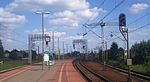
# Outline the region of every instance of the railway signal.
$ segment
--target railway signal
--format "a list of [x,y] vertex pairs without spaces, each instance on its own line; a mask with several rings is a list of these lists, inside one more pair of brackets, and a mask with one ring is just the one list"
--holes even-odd
[[126,18],[125,14],[121,13],[119,16],[119,26],[124,27],[122,26],[126,27]]
[[126,26],[126,17],[124,13],[121,13],[119,16],[119,29],[125,40],[127,44],[127,58],[128,72],[128,82],[129,82],[133,81],[131,79],[131,70],[132,60],[130,54],[129,47],[129,43],[128,32],[128,28]]
[[51,39],[50,36],[45,36],[46,46],[48,46],[48,41],[49,43]]

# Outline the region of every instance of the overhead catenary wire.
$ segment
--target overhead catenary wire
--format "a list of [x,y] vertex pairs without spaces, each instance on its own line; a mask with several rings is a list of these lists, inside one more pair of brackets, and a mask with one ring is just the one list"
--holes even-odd
[[[139,17],[128,24],[126,25],[129,26],[135,23],[145,17],[149,15],[150,15],[150,11],[149,13],[147,13]],[[116,20],[118,18],[114,18],[111,20]],[[122,0],[120,3],[122,3],[124,1]],[[115,6],[115,7],[119,6],[119,4]],[[139,27],[137,30],[140,29]],[[114,9],[113,7],[112,11]],[[105,18],[105,17],[104,16],[104,18]],[[109,21],[110,21],[110,20],[109,19]]]
[[[150,11],[149,13],[147,13],[143,15],[131,22],[132,23],[127,24],[127,26],[131,25],[145,17],[149,15],[150,15]],[[146,24],[140,27],[130,31],[129,33],[132,33],[140,29],[150,25],[150,23],[149,23],[147,24]],[[114,39],[117,39],[119,36],[118,36]],[[121,37],[122,36],[120,36],[120,37]]]
[[[150,15],[150,12],[147,13],[137,18],[131,22],[126,25],[129,26],[133,24],[147,16]],[[111,18],[113,19],[108,20],[108,22],[111,21],[117,20],[119,18],[117,17],[115,18]]]
[[147,13],[141,16],[128,24],[127,25],[127,26],[131,25],[145,17],[149,15],[150,15],[150,11],[149,13]]
[[[103,10],[102,6],[105,4],[106,0],[103,0],[101,4],[96,8],[100,9],[101,8]],[[96,13],[95,11],[94,15],[92,15],[91,17],[92,19],[92,16],[94,16]],[[98,17],[96,19],[100,16],[98,13]],[[87,24],[87,23],[88,22],[84,23]]]
[[[149,15],[150,15],[150,11],[149,13],[147,13],[139,17],[131,22],[126,25],[129,26],[135,23],[145,17]],[[140,27],[130,31],[129,33],[130,33],[134,32],[140,29],[145,27],[145,26],[149,25],[149,23]],[[115,39],[117,39],[116,37]],[[119,37],[119,36],[118,35],[118,37]],[[120,35],[120,37],[121,37],[121,36]]]
[[[126,0],[123,0],[121,1],[116,5],[115,6],[112,10],[111,8],[111,11],[106,14],[98,23],[102,22],[106,17],[107,17],[116,9],[122,4],[124,4],[122,3]],[[86,34],[92,30],[92,29],[96,27],[95,25],[94,27],[89,30],[88,31]],[[87,25],[82,25],[85,26]]]
[[126,0],[124,0],[120,1],[112,10],[111,8],[111,11],[106,14],[99,22],[101,22],[107,17],[117,8],[122,4],[124,4],[122,3]]
[[[148,26],[150,26],[150,23],[148,23],[144,25],[137,28],[133,30],[129,31],[129,33],[132,33],[138,31],[138,30]],[[123,37],[121,35],[116,37],[112,39],[111,40],[111,41],[119,38],[118,37],[122,38],[120,37]]]
[[[94,11],[93,15],[92,15],[86,20],[87,21],[83,23],[82,26],[83,28],[84,26],[84,25],[88,23],[92,17],[97,13],[95,12]],[[102,7],[101,6],[107,1],[105,0],[103,0],[101,4],[97,7],[98,9]],[[82,35],[86,34],[92,30],[87,29],[89,30],[85,33]]]
[[[88,23],[86,22],[90,22],[88,21],[97,13],[95,12],[94,11],[93,15],[91,15],[83,25]],[[98,9],[102,7],[101,6],[105,3],[106,0],[103,0],[101,4],[97,7]]]
[[129,33],[132,33],[142,28],[146,27],[150,25],[150,23],[148,23],[144,25],[133,30],[129,31]]
[[[91,32],[100,38],[103,38],[100,36],[91,29],[86,28],[90,31],[88,31],[88,32],[92,31]],[[84,34],[85,35],[88,33]]]
[[118,38],[123,41],[126,41],[123,39],[122,38],[111,31],[109,32],[113,33],[113,35],[114,35]]
[[[129,26],[133,24],[147,16],[150,15],[150,12],[147,13],[137,18],[131,22],[126,25]],[[150,25],[150,23],[148,23],[144,25],[133,30],[129,31],[129,33],[132,33],[138,30]],[[117,39],[119,37],[120,38],[122,36],[119,36],[113,39],[111,40]]]
[[[147,13],[142,16],[136,19],[127,25],[128,26],[135,23],[136,22],[149,15],[150,15],[150,13]],[[140,29],[150,25],[150,23],[146,24],[140,27],[133,30],[129,31],[129,33],[132,33]],[[99,22],[102,22],[107,16],[106,14]],[[92,27],[88,32],[92,30],[94,28]],[[115,37],[117,38],[113,38],[116,39],[119,37],[119,36]],[[123,1],[124,0],[122,0],[122,1]],[[116,7],[117,7],[117,6],[116,5]],[[109,16],[109,13],[108,14]],[[120,36],[120,37],[121,37],[122,36]]]
[[112,9],[101,19],[100,20],[98,23],[101,22],[107,17],[116,9],[122,4],[126,1],[124,0],[120,1],[117,5],[114,5],[116,6]]
[[[150,15],[150,13],[147,13],[142,16],[138,18],[131,22],[132,23],[127,24],[127,26],[131,25],[145,17],[149,15]],[[140,29],[150,25],[150,23],[149,23],[147,24],[146,24],[140,27],[130,31],[128,32],[131,33],[138,31]],[[105,15],[107,18],[107,14],[106,16],[105,14],[104,19],[101,19],[100,22],[101,22],[105,19]],[[117,37],[122,37],[120,36],[115,37],[117,38],[111,39],[113,40],[119,38]],[[89,33],[93,28],[93,27],[88,31]],[[115,17],[115,19],[116,19],[116,18]]]

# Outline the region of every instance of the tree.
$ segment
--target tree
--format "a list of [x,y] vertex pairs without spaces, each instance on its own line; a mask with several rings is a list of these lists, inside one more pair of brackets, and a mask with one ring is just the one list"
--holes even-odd
[[19,51],[15,49],[11,51],[9,57],[11,59],[17,59],[17,55]]
[[[133,58],[133,63],[136,64],[143,64],[149,60],[150,58],[150,40],[146,41],[143,41],[139,43],[136,43],[132,46],[130,51]],[[139,60],[140,60],[140,61],[139,62]]]
[[99,54],[98,52],[99,58],[99,60],[103,61],[102,60],[102,49],[99,49]]
[[118,50],[118,58],[123,59],[124,59],[124,50],[121,46]]
[[95,58],[95,54],[92,50],[90,54],[92,57],[93,58]]
[[118,44],[115,42],[113,42],[110,48],[109,59],[114,60],[118,59],[117,58],[118,52]]
[[22,50],[18,52],[22,53],[21,54],[23,58],[24,58],[28,57],[28,53]]
[[4,51],[1,39],[0,42],[0,58],[3,57],[4,57]]

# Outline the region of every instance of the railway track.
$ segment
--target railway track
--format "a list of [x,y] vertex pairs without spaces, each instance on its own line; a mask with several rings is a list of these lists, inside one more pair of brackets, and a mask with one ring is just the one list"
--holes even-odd
[[111,82],[109,80],[104,77],[100,75],[94,71],[88,68],[83,64],[82,65],[81,61],[74,61],[74,65],[86,79],[88,82]]
[[[128,79],[127,75],[128,77],[127,71],[123,71],[122,69],[116,68],[112,66],[109,66],[109,65],[104,68],[103,69],[103,65],[99,64],[100,63],[86,61],[76,60],[75,62],[74,60],[74,65],[87,80],[89,82],[127,82],[127,77]],[[150,82],[149,77],[136,73],[133,73],[132,71],[132,82]]]
[[[150,76],[145,75],[137,72],[131,71],[131,75],[137,78],[143,79],[149,81],[150,82]],[[111,68],[126,74],[128,74],[128,71],[124,69],[119,68],[109,65],[105,65]]]

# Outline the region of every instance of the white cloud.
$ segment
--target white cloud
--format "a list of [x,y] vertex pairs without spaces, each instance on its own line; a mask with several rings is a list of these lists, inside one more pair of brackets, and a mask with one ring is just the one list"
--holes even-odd
[[136,3],[138,4],[133,4],[129,9],[129,11],[133,13],[137,13],[143,10],[145,10],[150,6],[148,4],[144,3]]
[[[49,21],[50,24],[56,26],[61,27],[59,26],[64,27],[64,26],[67,27],[72,27],[70,28],[75,27],[79,26],[78,25],[78,21],[75,13],[71,11],[67,10],[66,11],[54,13],[50,18]],[[52,17],[54,18],[51,18]]]
[[11,28],[15,26],[20,24],[24,24],[26,20],[25,16],[17,15],[10,12],[2,8],[0,8],[0,14],[1,12],[0,17],[0,23],[3,28],[7,28],[5,27],[10,28]]
[[57,12],[50,16],[49,23],[52,25],[60,27],[60,26],[63,27],[67,27],[72,29],[73,28],[78,27],[81,22],[87,20],[88,19],[92,20],[97,17],[97,16],[103,12],[104,12],[104,10],[100,8],[101,9],[97,9],[97,7],[90,9],[89,8],[82,10],[72,11],[66,10],[61,12]]
[[[48,17],[50,16],[46,16],[49,18],[48,20],[51,27],[56,27],[63,28],[61,27],[73,28],[79,27],[79,26],[82,22],[87,20],[88,19],[92,20],[97,17],[97,16],[105,11],[101,8],[98,9],[97,7],[91,8],[90,9],[89,2],[86,0],[13,0],[15,1],[11,3],[5,7],[5,11],[6,10],[10,12],[16,12],[16,11],[20,13],[22,11],[26,13],[27,12],[40,11],[49,11],[53,13],[54,14],[48,14],[52,16]],[[63,38],[66,42],[68,41],[72,41],[74,39],[81,39],[84,37],[80,36],[66,36],[66,32],[55,32],[55,36]],[[28,35],[30,33],[41,33],[41,29],[35,29],[31,31],[27,31]],[[45,29],[45,33],[49,34],[50,36],[52,33],[52,31],[47,29]],[[20,15],[15,15],[19,18],[21,18]],[[24,23],[23,21],[22,23]],[[21,19],[20,20],[21,22]]]
[[[7,6],[5,9],[11,11],[31,11],[35,10],[40,9],[40,6],[39,5],[35,5],[33,2],[33,0],[29,1],[31,0],[16,0],[12,3],[11,3],[8,5]],[[35,1],[34,0],[34,2],[35,2]]]
[[19,15],[17,15],[8,11],[3,8],[0,8],[0,34],[1,36],[0,37],[2,41],[5,46],[12,43],[13,41],[13,39],[11,31],[17,26],[25,23],[26,19],[25,16]]
[[10,4],[5,8],[8,10],[16,10],[23,11],[21,10],[26,11],[35,11],[40,9],[44,9],[53,8],[60,10],[62,9],[63,10],[76,10],[87,9],[89,7],[89,3],[87,2],[85,1],[87,0],[16,0],[12,3]]
[[57,17],[57,16],[64,17],[73,17],[74,15],[74,13],[70,11],[67,10],[63,12],[54,13],[54,16]]
[[11,30],[15,28],[13,27],[15,27],[21,24],[24,24],[26,20],[25,16],[17,15],[8,11],[3,8],[0,8],[0,14],[1,12],[0,17],[0,32],[1,38],[4,44],[10,42],[8,43],[12,42],[11,38],[12,38],[11,34]]
[[78,11],[75,13],[77,14],[79,18],[84,19],[82,18],[87,19],[88,19],[92,20],[98,16],[100,14],[106,11],[101,8],[99,9],[96,7],[95,7],[91,9],[86,9]]
[[15,0],[15,1],[6,6],[6,8],[4,9],[11,11],[31,11],[50,10],[51,13],[51,10],[55,10],[56,11],[53,15],[48,18],[50,18],[49,21],[50,25],[52,25],[56,27],[67,27],[73,29],[71,28],[79,27],[79,24],[83,21],[84,21],[88,19],[92,20],[98,16],[98,15],[104,11],[102,8],[97,9],[99,8],[96,7],[92,8],[89,7],[89,2],[88,2],[85,0]]
[[74,27],[78,27],[78,22],[79,21],[68,18],[59,18],[50,20],[49,19],[49,23],[56,26],[61,27],[68,27],[73,28]]

